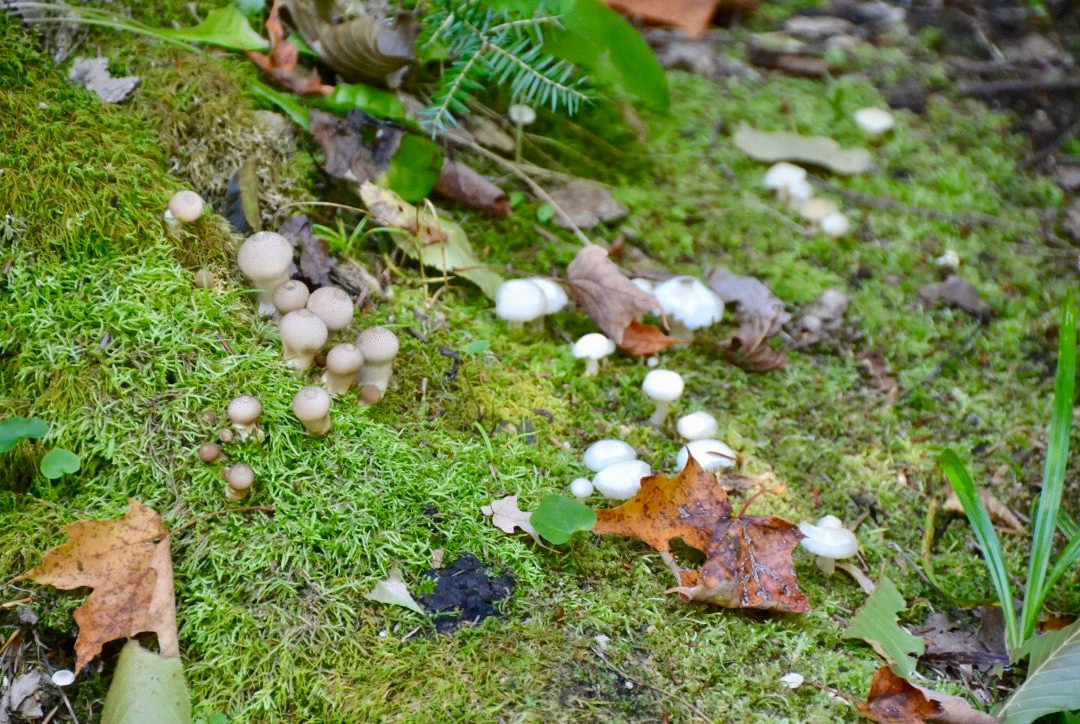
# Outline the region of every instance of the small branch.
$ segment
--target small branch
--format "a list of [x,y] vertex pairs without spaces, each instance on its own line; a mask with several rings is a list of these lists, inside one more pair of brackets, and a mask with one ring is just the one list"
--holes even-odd
[[1039,164],[1055,152],[1080,130],[1080,117],[1076,117],[1078,118],[1072,123],[1054,139],[1020,163],[1020,168],[1030,168]]
[[624,678],[636,684],[650,689],[667,699],[674,700],[690,711],[698,718],[705,722],[713,721],[714,717],[709,717],[699,708],[676,693],[667,691],[645,680],[627,673],[616,666],[596,647],[589,647],[595,656],[608,668]]
[[982,98],[990,98],[1008,95],[1021,95],[1040,92],[1056,93],[1080,90],[1080,79],[1071,78],[1056,80],[1021,80],[999,81],[977,83],[961,86],[959,90],[960,95]]
[[269,506],[248,506],[244,507],[230,508],[217,511],[200,516],[191,520],[170,532],[169,535],[175,538],[187,530],[195,525],[211,518],[234,513],[263,512],[269,515],[273,515],[275,511],[273,507]]

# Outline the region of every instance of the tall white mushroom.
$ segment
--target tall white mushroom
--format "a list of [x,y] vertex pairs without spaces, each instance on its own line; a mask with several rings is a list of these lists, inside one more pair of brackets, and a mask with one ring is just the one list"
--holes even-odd
[[259,315],[264,316],[272,316],[276,310],[273,304],[273,293],[276,288],[288,280],[292,268],[293,248],[289,241],[280,234],[265,231],[256,233],[246,239],[239,249],[237,261],[241,271],[259,292]]
[[813,196],[813,190],[807,179],[807,171],[802,167],[786,162],[781,161],[773,165],[767,170],[763,179],[764,188],[774,191],[779,199],[790,206],[795,206]]
[[343,343],[333,346],[326,357],[325,371],[322,380],[332,398],[345,393],[357,382],[357,375],[364,363],[364,357],[360,350],[354,344]]
[[572,353],[575,358],[585,360],[585,377],[594,376],[599,372],[599,361],[614,352],[616,346],[613,340],[600,333],[589,333],[578,339],[572,347]]
[[339,331],[348,327],[353,319],[354,307],[351,297],[342,289],[336,286],[328,285],[319,288],[312,292],[305,307],[316,314],[323,321],[330,332]]
[[515,125],[515,161],[521,163],[521,152],[524,126],[534,123],[536,119],[536,111],[531,107],[522,103],[511,104],[508,110],[508,115],[510,119]]
[[817,556],[816,561],[819,568],[825,575],[830,576],[834,573],[836,560],[854,556],[858,549],[858,542],[855,533],[843,526],[842,522],[835,516],[827,515],[819,520],[816,526],[804,521],[798,524],[799,530],[805,536],[800,544],[804,549]]
[[508,328],[512,331],[521,331],[525,322],[534,324],[545,315],[548,303],[547,297],[541,287],[534,282],[527,279],[514,279],[502,283],[496,292],[496,315],[507,322]]
[[331,403],[331,398],[328,392],[321,387],[313,386],[308,386],[300,389],[294,397],[292,404],[292,412],[303,425],[309,434],[315,437],[322,437],[329,433],[331,426],[329,411]]
[[326,343],[328,336],[328,331],[324,322],[316,315],[308,309],[301,309],[284,315],[278,324],[283,348],[283,358],[299,372],[307,370],[313,363],[314,357]]
[[676,428],[679,435],[688,441],[711,438],[715,436],[718,430],[718,424],[716,418],[704,411],[698,411],[681,417],[677,421]]
[[374,386],[382,396],[386,392],[392,372],[392,363],[399,350],[399,341],[397,336],[390,330],[380,326],[376,326],[363,330],[357,337],[355,344],[365,360],[358,374],[358,381],[361,386]]
[[660,426],[666,418],[670,407],[670,403],[680,397],[684,388],[684,382],[682,376],[672,371],[658,369],[649,371],[643,382],[642,390],[655,404],[655,410],[649,421],[650,425]]
[[691,340],[694,331],[718,322],[723,316],[724,304],[718,295],[696,278],[689,276],[677,276],[656,286],[653,291],[654,296],[660,303],[670,323],[672,336],[680,339]]

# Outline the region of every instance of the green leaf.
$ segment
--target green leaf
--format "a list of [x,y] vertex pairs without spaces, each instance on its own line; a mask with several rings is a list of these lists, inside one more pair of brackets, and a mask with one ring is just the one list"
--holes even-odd
[[393,93],[360,83],[338,83],[330,95],[309,100],[308,105],[339,114],[347,114],[353,110],[360,110],[382,119],[406,123],[410,123],[408,113],[403,103]]
[[0,422],[0,454],[8,452],[25,439],[43,439],[48,433],[50,425],[38,418],[31,418],[13,417]]
[[468,354],[478,355],[485,353],[490,350],[490,343],[488,340],[478,339],[471,342],[462,350]]
[[443,160],[441,149],[429,139],[407,133],[403,138],[387,169],[375,182],[390,189],[407,201],[414,202],[425,198],[433,189],[441,171]]
[[402,572],[399,566],[394,566],[390,571],[386,580],[379,581],[372,590],[364,595],[365,599],[391,605],[395,605],[407,608],[417,613],[424,614],[425,612],[412,597],[403,581]]
[[235,5],[230,4],[209,11],[205,19],[196,26],[188,28],[173,29],[165,28],[154,30],[166,38],[221,47],[231,50],[246,51],[256,51],[265,50],[270,47],[269,41],[253,29],[248,20]]
[[580,531],[591,531],[597,522],[596,514],[591,508],[575,500],[559,495],[549,495],[543,499],[537,509],[531,513],[530,522],[538,534],[550,542],[557,545],[567,542],[573,533]]
[[897,675],[907,678],[915,673],[915,662],[908,654],[922,654],[926,648],[923,639],[907,632],[897,623],[897,614],[906,608],[906,603],[892,582],[883,577],[843,634],[843,638],[858,638],[867,642],[886,660]]
[[1013,650],[1020,645],[1018,621],[1014,610],[1012,593],[1002,547],[987,511],[978,495],[973,481],[963,462],[954,451],[947,449],[941,455],[939,461],[945,475],[956,494],[970,523],[981,550],[1005,620],[1008,649]]
[[998,713],[1003,716],[1006,724],[1025,724],[1050,713],[1080,709],[1080,620],[1063,629],[1031,638],[1015,652],[1018,657],[1029,656],[1028,676],[1003,705]]
[[247,89],[251,95],[276,107],[284,113],[297,125],[305,131],[310,131],[310,120],[308,108],[303,105],[295,95],[282,93],[258,81],[252,81],[247,84]]
[[106,698],[101,717],[101,724],[142,724],[149,721],[158,724],[189,724],[191,720],[190,697],[184,680],[182,662],[176,658],[166,658],[143,648],[133,639],[129,639],[122,650]]
[[76,472],[80,469],[81,463],[79,456],[63,448],[53,448],[41,459],[39,467],[41,474],[46,478],[51,480]]

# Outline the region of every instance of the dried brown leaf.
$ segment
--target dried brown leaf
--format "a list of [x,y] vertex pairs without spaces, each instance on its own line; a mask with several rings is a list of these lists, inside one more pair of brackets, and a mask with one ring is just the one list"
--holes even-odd
[[313,109],[310,113],[310,135],[321,144],[325,159],[322,168],[332,178],[359,184],[376,179],[386,171],[404,136],[404,130],[383,122],[359,110],[354,110],[344,119],[329,113]]
[[707,284],[721,299],[727,307],[735,304],[737,317],[740,321],[755,316],[768,321],[767,335],[772,336],[780,332],[783,326],[790,320],[791,316],[785,309],[784,303],[769,290],[764,283],[754,277],[736,275],[725,269],[719,268],[708,273],[706,277]]
[[493,525],[506,533],[513,533],[519,529],[529,534],[535,542],[540,543],[538,535],[530,523],[531,513],[519,510],[516,494],[499,499],[493,500],[490,504],[481,507],[481,512],[492,519]]
[[989,316],[990,310],[989,306],[980,296],[978,292],[971,284],[956,276],[950,276],[945,282],[926,284],[919,289],[919,297],[928,306],[935,306],[941,303],[945,303],[959,308],[965,312],[977,318],[984,319]]
[[750,315],[745,318],[731,338],[718,344],[719,353],[722,358],[748,372],[763,373],[782,368],[786,363],[786,355],[783,350],[775,350],[765,345],[771,326],[771,321],[755,315]]
[[298,65],[299,51],[296,45],[286,39],[286,33],[280,19],[281,0],[274,0],[265,24],[271,45],[270,55],[252,51],[248,53],[249,58],[278,86],[290,92],[303,96],[328,95],[334,87],[323,84],[317,70],[313,70],[306,76],[301,73]]
[[805,348],[830,338],[838,332],[843,325],[845,315],[850,303],[848,295],[838,289],[830,288],[825,291],[813,302],[804,309],[802,315],[792,323],[791,335],[796,349]]
[[[985,489],[978,489],[978,495],[992,521],[1012,533],[1021,536],[1027,536],[1027,530],[1017,515],[1005,504]],[[961,517],[965,515],[963,507],[954,491],[951,491],[943,506],[944,512]]]
[[553,223],[563,228],[573,229],[575,225],[580,229],[587,229],[600,224],[624,218],[628,213],[627,207],[614,199],[606,189],[593,183],[577,179],[565,186],[552,190],[549,195],[557,205]]
[[566,283],[568,296],[583,308],[586,313],[610,339],[621,345],[627,328],[638,316],[660,309],[660,304],[653,296],[632,284],[610,260],[605,249],[596,245],[587,245],[579,251],[575,259],[567,268]]
[[888,666],[883,666],[874,675],[867,701],[858,703],[856,708],[860,714],[873,721],[891,724],[920,724],[924,722],[939,722],[945,724],[992,724],[998,721],[995,717],[975,709],[963,698],[941,693],[928,688],[914,685],[892,672]]
[[632,356],[650,356],[671,346],[689,342],[667,336],[657,327],[632,320],[625,330],[624,335],[618,346]]
[[876,352],[865,352],[858,359],[865,365],[868,374],[871,387],[885,395],[888,402],[893,405],[898,399],[900,392],[899,386],[895,378],[889,374],[888,369],[882,356]]
[[310,222],[305,215],[289,218],[279,229],[279,233],[300,249],[299,264],[300,275],[314,287],[324,286],[330,283],[330,276],[336,265],[336,260],[332,257],[325,241],[314,237]]
[[649,21],[650,23],[669,26],[682,30],[689,38],[699,38],[703,36],[710,23],[712,17],[720,4],[720,0],[607,0],[609,6],[632,18]]
[[509,216],[511,212],[508,198],[504,192],[491,181],[471,168],[457,161],[445,159],[434,189],[437,193],[446,198],[457,201],[495,216]]

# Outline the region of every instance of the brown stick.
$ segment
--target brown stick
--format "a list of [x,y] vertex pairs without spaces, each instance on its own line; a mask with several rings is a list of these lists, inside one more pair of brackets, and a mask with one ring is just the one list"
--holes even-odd
[[272,515],[275,513],[274,508],[270,506],[248,506],[244,507],[230,508],[217,511],[200,516],[191,520],[170,532],[170,536],[175,537],[197,524],[211,518],[233,513],[262,512]]

